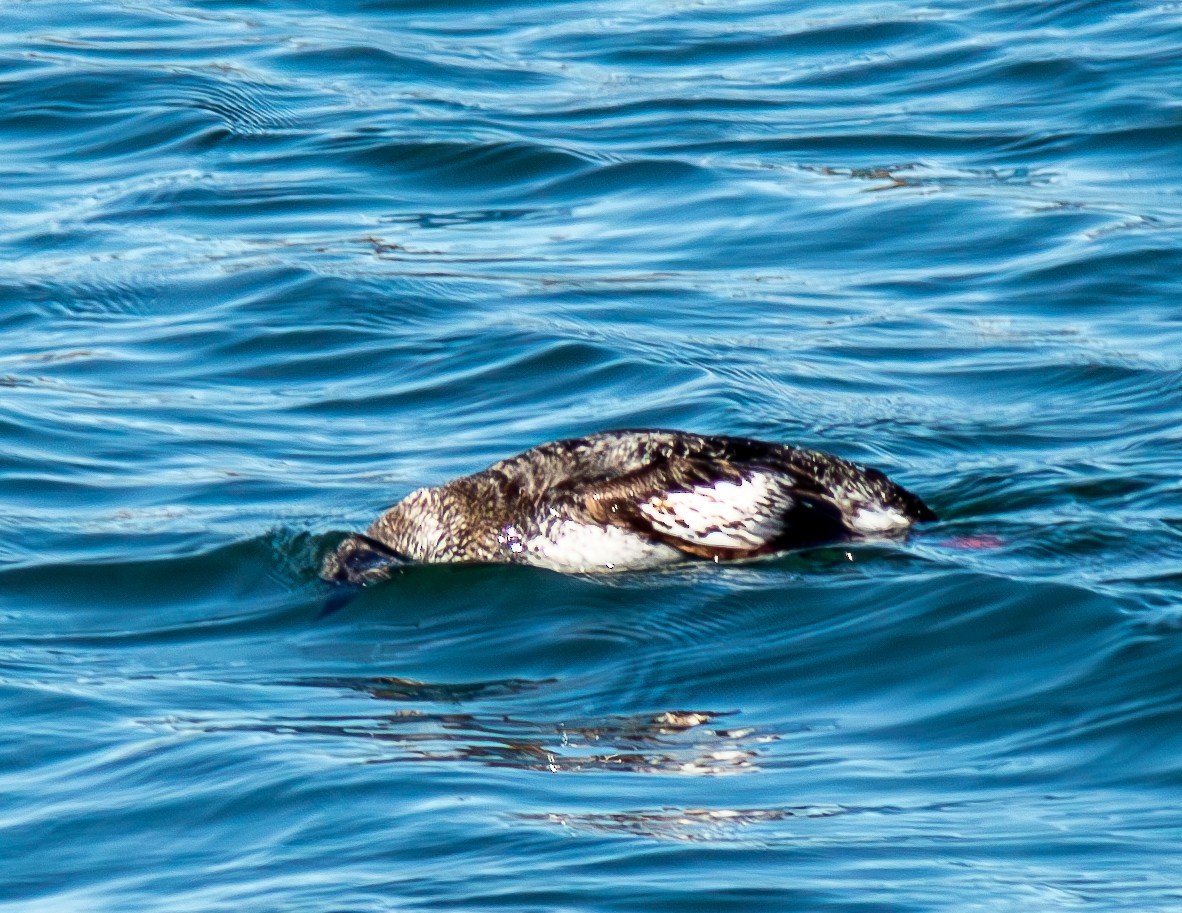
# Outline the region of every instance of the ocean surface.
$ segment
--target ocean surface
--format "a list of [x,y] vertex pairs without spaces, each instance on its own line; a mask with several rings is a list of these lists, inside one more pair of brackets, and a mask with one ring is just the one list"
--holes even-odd
[[[892,911],[1182,911],[1182,3],[1077,0],[876,2],[268,0],[36,1],[0,6],[0,912],[495,911]],[[584,578],[516,567],[409,567],[329,616],[317,562],[331,545],[407,493],[556,437],[642,425],[754,436],[826,450],[889,472],[942,516],[904,541],[813,550],[751,564]]]

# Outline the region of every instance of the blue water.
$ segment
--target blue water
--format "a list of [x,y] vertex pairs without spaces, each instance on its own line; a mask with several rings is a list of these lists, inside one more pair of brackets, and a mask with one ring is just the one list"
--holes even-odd
[[[0,9],[0,898],[6,911],[995,911],[1182,910],[1182,20],[1178,3],[1005,0],[835,4],[748,2],[301,0],[38,1]],[[520,568],[411,568],[327,618],[316,562],[337,531],[360,528],[401,495],[558,436],[649,425],[755,436],[823,449],[885,469],[942,515],[903,544],[823,549],[756,564],[591,579]]]

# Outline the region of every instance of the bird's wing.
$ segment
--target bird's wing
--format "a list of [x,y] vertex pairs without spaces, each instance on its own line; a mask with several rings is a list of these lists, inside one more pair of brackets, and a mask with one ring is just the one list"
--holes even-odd
[[725,559],[752,557],[791,548],[838,541],[849,537],[839,509],[808,483],[779,468],[698,458],[666,457],[636,471],[591,486],[584,492],[584,504],[597,521],[631,530],[700,558]]

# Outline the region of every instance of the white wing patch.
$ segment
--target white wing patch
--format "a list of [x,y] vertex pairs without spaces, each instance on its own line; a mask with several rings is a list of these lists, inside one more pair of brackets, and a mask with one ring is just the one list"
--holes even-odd
[[912,525],[912,519],[899,509],[884,503],[880,489],[854,477],[834,486],[832,496],[844,516],[846,524],[852,531],[865,535],[890,532],[908,528]]
[[567,572],[640,569],[660,566],[681,560],[685,557],[673,547],[655,542],[624,529],[587,524],[571,520],[564,520],[550,527],[545,535],[534,536],[524,543],[530,564]]
[[848,523],[858,532],[868,534],[908,528],[911,524],[911,520],[905,515],[896,509],[888,507],[870,507],[860,506],[854,512]]
[[749,549],[763,546],[783,529],[783,513],[791,504],[791,497],[786,483],[766,473],[757,472],[739,482],[719,481],[711,485],[696,486],[692,490],[664,492],[638,503],[639,509],[658,531],[689,542],[710,547]]

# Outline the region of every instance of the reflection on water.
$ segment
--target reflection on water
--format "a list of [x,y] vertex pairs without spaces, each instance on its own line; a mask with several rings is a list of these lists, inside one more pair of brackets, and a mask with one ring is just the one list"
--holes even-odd
[[[363,740],[369,749],[366,760],[376,763],[408,761],[471,761],[490,766],[561,772],[615,770],[639,773],[719,774],[757,770],[762,747],[780,737],[753,727],[716,728],[710,725],[730,714],[706,711],[671,710],[649,715],[554,720],[521,718],[505,712],[468,712],[402,709],[392,713],[337,716],[282,716],[246,721],[171,720],[168,725],[205,732],[262,732],[284,737],[322,737]],[[382,701],[457,704],[485,699],[505,698],[557,683],[554,679],[535,681],[518,679],[458,684],[435,684],[394,677],[365,679],[307,679],[287,683],[303,687],[353,689]]]
[[735,809],[731,808],[669,808],[602,814],[579,814],[557,813],[518,816],[524,821],[535,821],[561,826],[576,834],[584,831],[665,840],[695,842],[714,842],[740,840],[758,840],[759,836],[748,833],[752,826],[791,819],[825,818],[846,814],[856,814],[858,810],[834,806],[800,806],[796,807]]

